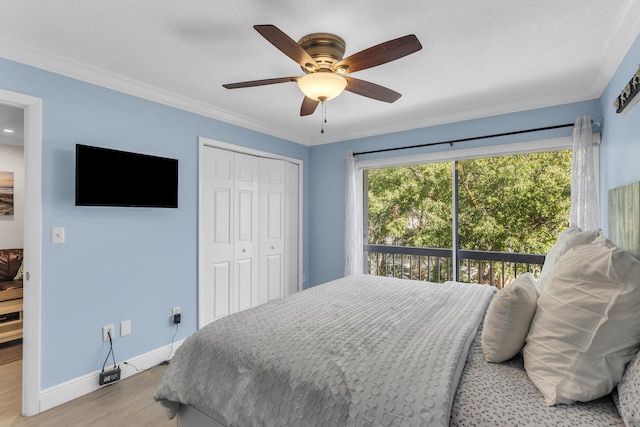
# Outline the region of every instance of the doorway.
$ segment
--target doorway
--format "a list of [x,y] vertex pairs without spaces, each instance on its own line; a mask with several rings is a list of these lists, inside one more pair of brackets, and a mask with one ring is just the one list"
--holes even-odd
[[34,415],[40,412],[40,309],[42,228],[41,224],[42,208],[41,198],[42,186],[42,99],[30,96],[0,89],[0,103],[24,109],[24,175],[25,183],[24,206],[24,263],[25,269],[24,278],[25,284],[23,292],[24,319],[23,326],[22,393],[22,413],[26,416]]

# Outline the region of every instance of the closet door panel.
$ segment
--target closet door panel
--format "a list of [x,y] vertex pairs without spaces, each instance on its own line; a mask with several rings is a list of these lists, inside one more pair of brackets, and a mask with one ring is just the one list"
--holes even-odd
[[234,312],[257,305],[258,297],[259,276],[258,265],[259,239],[258,231],[259,223],[259,182],[260,176],[259,171],[260,163],[257,157],[234,152],[234,160],[235,174],[234,179],[236,203],[234,213],[234,261],[236,265],[236,273],[234,287],[235,291]]
[[230,276],[231,271],[230,264],[226,262],[224,263],[218,263],[213,265],[213,287],[214,291],[213,295],[214,315],[213,321],[214,320],[227,315],[230,314],[230,295],[231,291],[230,286],[231,281]]
[[253,226],[253,208],[255,204],[253,198],[255,194],[251,191],[242,190],[237,192],[238,196],[238,210],[236,213],[238,223],[237,242],[241,243],[246,242],[252,242],[254,233]]
[[204,172],[203,193],[203,214],[207,219],[204,223],[204,254],[203,258],[205,263],[202,293],[210,305],[202,319],[205,324],[229,313],[229,300],[233,277],[232,278],[233,245],[231,233],[233,220],[232,214],[233,204],[233,156],[223,150],[208,148],[204,152],[206,168]]
[[278,242],[282,240],[282,227],[283,223],[282,212],[282,198],[283,194],[279,192],[269,192],[266,197],[266,204],[267,202],[266,213],[267,216],[266,221],[266,228],[267,239],[276,241]]
[[232,207],[231,192],[229,188],[212,188],[213,210],[213,221],[214,225],[213,229],[214,233],[212,239],[214,246],[219,245],[227,245],[231,244],[231,230],[229,226],[231,223],[231,205]]
[[239,260],[236,263],[237,271],[236,275],[238,279],[237,293],[238,297],[236,311],[247,309],[252,307],[253,280],[255,280],[254,267],[255,264],[251,258]]
[[266,292],[266,299],[264,302],[282,297],[282,271],[283,273],[282,264],[282,257],[279,253],[274,255],[270,255],[266,257],[266,282],[264,287]]
[[266,283],[261,283],[260,303],[273,299],[281,297],[285,294],[284,287],[284,267],[283,263],[284,251],[284,161],[280,160],[260,158],[260,223],[259,227],[260,235],[260,278]]

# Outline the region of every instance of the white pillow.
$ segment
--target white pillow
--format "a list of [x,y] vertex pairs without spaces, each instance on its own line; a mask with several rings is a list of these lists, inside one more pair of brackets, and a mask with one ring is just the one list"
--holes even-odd
[[531,326],[523,352],[526,372],[542,394],[548,405],[592,400],[610,393],[622,376],[626,363],[632,358],[640,342],[640,261],[618,248],[601,234],[593,243],[573,247],[561,256],[551,272],[538,300],[538,307]]
[[578,226],[571,226],[560,234],[556,242],[546,256],[536,287],[539,296],[540,295],[550,273],[559,258],[571,248],[583,244],[590,243],[597,237],[602,234],[601,229],[586,231],[582,231]]
[[488,309],[484,322],[482,334],[482,347],[484,358],[487,362],[500,363],[512,358],[523,348],[527,334],[537,306],[536,280],[531,273],[524,273],[498,292]]
[[536,287],[539,295],[541,293],[549,273],[555,264],[558,258],[567,251],[566,242],[570,237],[582,231],[578,226],[573,225],[568,228],[559,234],[557,240],[547,254],[539,277],[537,283]]

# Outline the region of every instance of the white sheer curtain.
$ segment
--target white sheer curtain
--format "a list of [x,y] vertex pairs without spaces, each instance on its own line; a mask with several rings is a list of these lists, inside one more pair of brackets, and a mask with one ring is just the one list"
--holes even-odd
[[599,228],[599,212],[597,187],[593,150],[594,150],[591,120],[591,116],[582,116],[575,119],[573,131],[572,156],[570,224],[578,226],[583,230],[590,230]]
[[344,249],[345,253],[344,270],[345,276],[354,275],[363,273],[363,225],[362,196],[361,179],[358,178],[361,173],[357,168],[355,156],[351,150],[346,153],[345,184],[345,236]]

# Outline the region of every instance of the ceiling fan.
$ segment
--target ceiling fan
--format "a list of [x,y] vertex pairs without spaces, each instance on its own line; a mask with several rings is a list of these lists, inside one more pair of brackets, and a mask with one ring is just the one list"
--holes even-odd
[[305,74],[301,76],[283,77],[226,84],[222,86],[228,89],[234,89],[290,82],[296,82],[305,96],[300,111],[301,116],[313,114],[319,104],[336,97],[344,90],[366,97],[390,103],[394,102],[401,97],[400,93],[379,85],[347,76],[347,74],[377,66],[403,57],[420,50],[422,46],[415,35],[408,35],[379,44],[344,58],[346,43],[342,38],[333,34],[323,33],[316,33],[308,35],[296,42],[274,25],[255,25],[254,28],[268,41],[299,65]]

